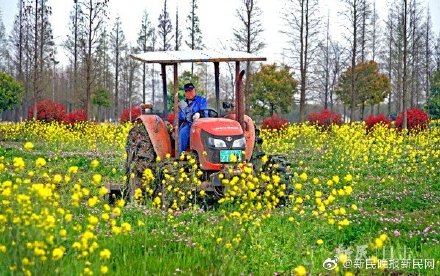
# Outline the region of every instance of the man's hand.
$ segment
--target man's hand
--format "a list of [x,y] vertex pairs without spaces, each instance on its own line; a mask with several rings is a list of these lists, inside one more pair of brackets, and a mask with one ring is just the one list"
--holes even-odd
[[192,119],[194,121],[200,118],[200,114],[201,113],[197,112],[193,114]]

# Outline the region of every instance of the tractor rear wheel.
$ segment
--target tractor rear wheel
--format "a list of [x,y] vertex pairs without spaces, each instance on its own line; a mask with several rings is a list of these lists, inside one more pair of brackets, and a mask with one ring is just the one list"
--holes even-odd
[[126,186],[124,190],[124,196],[130,200],[133,200],[134,194],[136,189],[139,188],[143,190],[142,181],[142,175],[146,168],[150,168],[154,172],[153,166],[156,158],[156,154],[153,147],[151,140],[145,127],[142,122],[136,122],[132,129],[129,132],[126,144],[126,151],[127,157],[125,166],[127,179]]

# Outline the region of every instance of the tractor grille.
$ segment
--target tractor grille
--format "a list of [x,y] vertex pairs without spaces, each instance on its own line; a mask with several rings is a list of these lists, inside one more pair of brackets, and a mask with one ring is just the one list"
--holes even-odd
[[[223,136],[219,136],[210,134],[205,131],[202,130],[201,135],[204,147],[207,153],[207,157],[208,161],[212,163],[219,164],[220,162],[220,150],[230,149],[245,150],[245,148],[233,148],[232,145],[234,141],[243,137],[243,135]],[[208,137],[209,137],[222,140],[226,143],[226,147],[224,148],[217,148],[213,147],[208,144]],[[244,155],[242,155],[242,160],[244,160]]]

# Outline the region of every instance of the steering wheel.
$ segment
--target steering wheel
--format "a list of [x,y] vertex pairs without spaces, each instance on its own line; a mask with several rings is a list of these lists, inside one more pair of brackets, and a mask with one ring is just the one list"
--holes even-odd
[[200,118],[217,118],[218,116],[218,112],[212,109],[202,109],[198,111],[191,114],[191,119],[195,113],[199,113],[200,114]]

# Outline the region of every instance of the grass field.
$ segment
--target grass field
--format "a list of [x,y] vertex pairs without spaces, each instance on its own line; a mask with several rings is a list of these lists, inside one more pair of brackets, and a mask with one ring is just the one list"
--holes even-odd
[[[169,169],[164,175],[169,210],[160,208],[165,198],[137,194],[137,204],[126,204],[121,200],[111,207],[103,197],[107,192],[105,184],[124,184],[124,144],[130,125],[118,126],[110,124],[85,124],[69,127],[64,125],[29,122],[18,124],[0,123],[0,275],[76,275],[83,274],[138,275],[161,274],[230,275],[245,274],[262,275],[285,274],[308,275],[396,275],[403,274],[440,275],[440,128],[434,127],[415,133],[404,133],[380,126],[367,134],[363,124],[345,125],[324,131],[308,125],[292,125],[278,132],[263,131],[263,149],[267,155],[279,154],[289,160],[288,175],[265,171],[252,171],[245,166],[242,174],[234,177],[226,172],[222,181],[227,188],[226,196],[211,210],[203,210],[204,192],[193,193],[199,173],[192,160],[182,156],[189,169],[180,169],[173,159],[157,160],[155,166]],[[144,183],[147,190],[158,179],[148,176]]]

